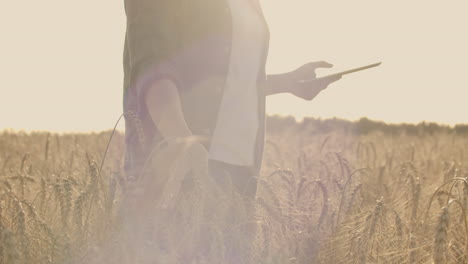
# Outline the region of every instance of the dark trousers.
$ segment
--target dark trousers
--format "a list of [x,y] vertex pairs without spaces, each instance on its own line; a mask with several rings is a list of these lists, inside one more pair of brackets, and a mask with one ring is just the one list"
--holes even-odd
[[[226,252],[226,263],[233,264],[241,264],[252,263],[252,245],[256,230],[255,211],[255,199],[257,188],[257,176],[247,167],[234,165],[209,159],[208,166],[210,176],[214,178],[215,182],[227,193],[232,193],[241,194],[235,197],[231,197],[232,209],[226,217],[226,228],[222,232],[226,235],[224,241]],[[219,204],[222,207],[227,205]]]
[[246,198],[254,200],[256,195],[257,187],[257,179],[250,168],[243,166],[234,165],[219,161],[213,160],[208,160],[209,171],[210,175],[212,176],[219,185],[226,187],[231,183],[234,190]]

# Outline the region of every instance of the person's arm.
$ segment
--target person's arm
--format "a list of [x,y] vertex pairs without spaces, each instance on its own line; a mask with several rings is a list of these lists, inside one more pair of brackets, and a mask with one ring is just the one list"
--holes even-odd
[[267,75],[267,77],[265,87],[265,96],[283,93],[289,93],[292,84],[289,76],[288,74],[290,73],[281,73],[283,74],[279,74]]
[[151,84],[151,85],[147,90],[145,96],[145,102],[149,113],[154,123],[164,138],[175,137],[184,137],[192,135],[192,133],[189,128],[184,117],[177,88],[173,81],[166,79],[161,79]]
[[176,39],[173,35],[178,34],[179,29],[173,22],[173,16],[177,6],[177,1],[167,0],[143,1],[125,0],[125,10],[127,17],[127,29],[125,41],[126,57],[125,63],[128,82],[126,89],[132,89],[139,103],[145,104],[153,122],[164,137],[178,137],[191,135],[183,115],[178,92],[181,77],[178,67],[174,64],[171,56]]
[[[326,62],[312,62],[306,64],[291,72],[283,73],[281,74],[267,75],[264,92],[265,96],[283,93],[289,93],[306,100],[311,100],[317,96],[322,90],[328,87],[328,85],[340,79],[342,76],[337,76],[326,78],[316,79],[315,69],[322,67],[329,68],[333,66]],[[301,81],[307,81],[305,82],[299,82]]]

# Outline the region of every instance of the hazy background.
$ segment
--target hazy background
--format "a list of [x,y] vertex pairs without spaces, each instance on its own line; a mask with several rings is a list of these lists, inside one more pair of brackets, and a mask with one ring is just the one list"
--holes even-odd
[[[302,101],[291,96],[279,95],[269,98],[267,111],[271,114],[293,115],[300,120],[304,116],[345,118],[353,120],[364,116],[390,122],[418,122],[424,120],[449,124],[468,123],[468,111],[465,106],[468,96],[467,64],[468,58],[467,16],[468,4],[464,0],[440,1],[433,0],[393,1],[362,0],[348,1],[326,0],[322,1],[304,0],[262,0],[264,12],[270,27],[271,37],[267,71],[273,73],[289,71],[309,61],[326,60],[334,64],[336,69],[321,70],[319,75],[379,61],[384,63],[378,68],[347,76],[324,92],[312,102]],[[55,130],[60,131],[84,131],[110,129],[122,111],[122,55],[125,20],[123,0],[84,0],[12,1],[0,0],[0,123],[0,128]]]

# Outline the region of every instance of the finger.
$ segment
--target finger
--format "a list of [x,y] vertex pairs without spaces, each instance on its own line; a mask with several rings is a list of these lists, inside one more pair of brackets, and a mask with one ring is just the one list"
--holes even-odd
[[342,75],[337,75],[332,77],[331,76],[330,82],[334,82],[340,80],[342,77]]
[[341,79],[341,76],[329,76],[331,77],[322,78],[318,79],[317,87],[318,86],[322,88],[319,89],[322,90],[328,88],[329,85],[338,80]]
[[329,68],[333,67],[333,65],[325,61],[319,61],[317,62],[313,62],[309,63],[309,65],[315,68]]
[[320,78],[324,81],[328,83],[330,83],[340,80],[342,77],[342,75],[335,75],[327,77],[323,78]]

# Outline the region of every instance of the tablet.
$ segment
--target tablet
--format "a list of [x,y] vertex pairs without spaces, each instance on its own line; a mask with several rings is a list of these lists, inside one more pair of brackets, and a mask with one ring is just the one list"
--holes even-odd
[[324,79],[336,76],[340,76],[356,72],[379,66],[380,64],[381,66],[381,62],[377,62],[379,63],[376,63],[360,67],[344,71],[336,73],[329,75],[318,77],[315,79]]

